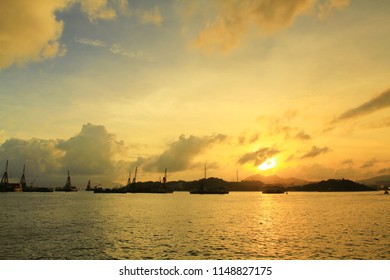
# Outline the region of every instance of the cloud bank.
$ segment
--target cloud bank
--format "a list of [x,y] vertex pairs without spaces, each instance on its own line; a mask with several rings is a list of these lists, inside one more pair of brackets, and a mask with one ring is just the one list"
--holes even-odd
[[33,179],[38,184],[60,186],[65,182],[67,170],[69,170],[72,176],[75,176],[86,182],[92,177],[98,180],[102,180],[106,183],[112,182],[116,177],[121,165],[120,161],[116,160],[116,156],[120,155],[125,149],[123,142],[117,141],[115,135],[108,133],[104,126],[89,124],[85,124],[81,129],[80,133],[66,140],[59,139],[55,140],[31,139],[32,140],[9,139],[0,145],[0,159],[9,160],[10,174],[14,181],[19,179],[22,171],[23,165],[26,165],[26,174],[29,185]]

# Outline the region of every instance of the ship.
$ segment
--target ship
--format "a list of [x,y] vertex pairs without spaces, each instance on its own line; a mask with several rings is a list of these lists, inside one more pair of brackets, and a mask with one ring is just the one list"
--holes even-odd
[[288,192],[285,189],[285,188],[278,186],[272,186],[268,187],[261,192],[264,194],[283,194]]
[[[98,187],[102,184],[98,184],[93,187],[91,186],[91,182],[92,181],[88,180],[87,186],[85,190],[88,191],[93,191],[97,189],[98,189]],[[100,187],[99,189],[101,189]]]
[[70,173],[68,169],[68,175],[65,185],[63,187],[59,187],[55,188],[55,191],[62,192],[72,192],[77,191],[77,187],[73,186],[72,186],[71,182]]
[[107,188],[97,187],[92,191],[95,193],[127,193],[127,191],[124,187],[120,188]]

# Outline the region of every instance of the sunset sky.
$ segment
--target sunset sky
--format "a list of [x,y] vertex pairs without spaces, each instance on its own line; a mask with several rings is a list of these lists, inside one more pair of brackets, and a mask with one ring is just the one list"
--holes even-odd
[[25,164],[28,183],[47,185],[64,184],[69,169],[75,184],[86,185],[87,180],[104,184],[124,184],[130,172],[138,165],[138,180],[158,180],[167,167],[170,180],[194,180],[202,177],[205,163],[208,176],[235,181],[237,169],[240,179],[256,174],[317,180],[333,178],[361,179],[390,174],[389,132],[390,126],[390,2],[383,0],[274,0],[130,1],[124,0],[0,0],[0,173],[4,170],[7,158],[11,180],[18,180]]

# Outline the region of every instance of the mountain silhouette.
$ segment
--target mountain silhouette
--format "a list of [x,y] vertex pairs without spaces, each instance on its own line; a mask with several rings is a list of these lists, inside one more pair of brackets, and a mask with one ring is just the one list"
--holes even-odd
[[266,176],[260,174],[256,174],[243,179],[243,181],[260,181],[268,185],[292,186],[297,185],[305,185],[310,183],[312,182],[307,181],[297,178],[292,177],[288,178],[283,178],[276,175]]

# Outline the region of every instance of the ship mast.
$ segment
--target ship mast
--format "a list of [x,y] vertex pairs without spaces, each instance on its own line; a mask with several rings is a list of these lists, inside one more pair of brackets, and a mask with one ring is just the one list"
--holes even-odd
[[9,183],[7,169],[8,171],[8,159],[6,162],[6,169],[2,177],[0,184],[8,185]]

